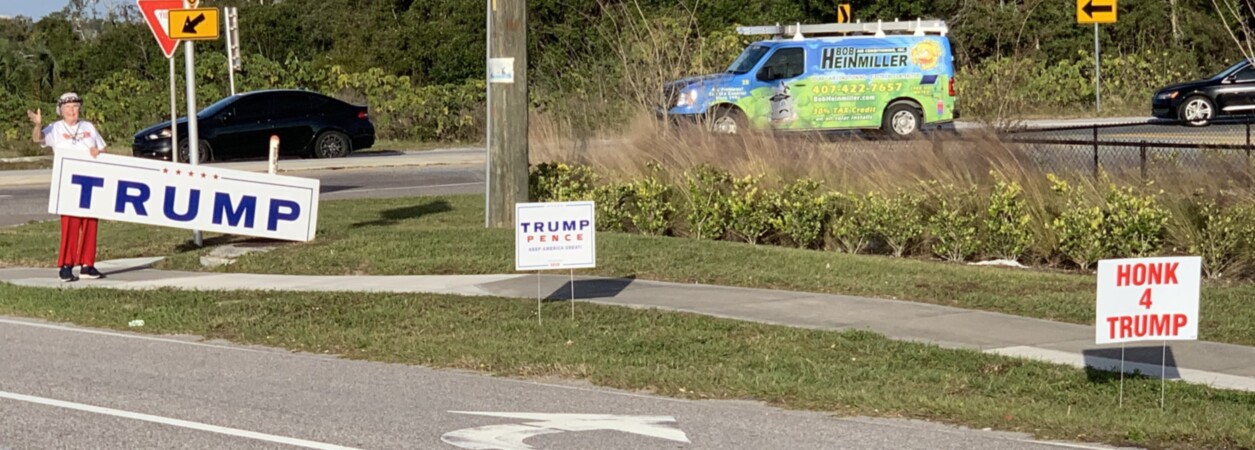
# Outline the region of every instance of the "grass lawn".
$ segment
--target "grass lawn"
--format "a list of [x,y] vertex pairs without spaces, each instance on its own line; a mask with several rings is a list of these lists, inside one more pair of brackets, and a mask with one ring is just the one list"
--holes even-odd
[[[697,240],[612,233],[598,233],[598,267],[576,273],[662,280],[854,295],[917,301],[1081,324],[1093,324],[1095,285],[1094,276],[963,265],[928,261]],[[270,253],[250,255],[220,271],[283,274],[372,274],[381,275],[514,273],[512,229],[483,229],[482,196],[467,196],[325,201],[320,204],[319,230],[315,242],[289,243]],[[100,259],[171,255],[159,268],[200,271],[199,256],[209,250],[190,247],[191,231],[107,222],[101,225]],[[1255,286],[1205,283],[1201,305],[1200,339],[1255,346],[1255,310],[1248,299],[1255,297]],[[0,265],[50,267],[54,266],[59,226],[50,222],[0,230]],[[243,238],[205,234],[207,246]]]
[[[473,370],[514,377],[560,377],[585,380],[601,385],[694,399],[753,399],[784,407],[848,414],[926,419],[975,427],[1031,433],[1039,437],[1164,448],[1238,449],[1255,447],[1255,395],[1179,383],[1168,384],[1166,409],[1159,410],[1159,380],[1126,377],[1123,409],[1118,407],[1118,376],[970,351],[890,340],[872,333],[805,330],[680,313],[580,304],[577,320],[549,320],[537,325],[533,300],[433,295],[181,292],[167,291],[56,290],[18,287],[0,283],[0,314],[27,316],[125,330],[130,319],[144,319],[147,333],[182,333],[361,359]],[[547,305],[546,317],[565,317],[566,305],[558,302]]]

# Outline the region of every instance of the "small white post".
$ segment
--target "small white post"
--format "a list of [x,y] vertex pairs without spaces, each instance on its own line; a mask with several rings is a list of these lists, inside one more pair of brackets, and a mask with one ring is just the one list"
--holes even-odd
[[279,151],[280,138],[276,135],[272,135],[270,139],[269,152],[269,174],[273,175],[277,173],[277,162]]

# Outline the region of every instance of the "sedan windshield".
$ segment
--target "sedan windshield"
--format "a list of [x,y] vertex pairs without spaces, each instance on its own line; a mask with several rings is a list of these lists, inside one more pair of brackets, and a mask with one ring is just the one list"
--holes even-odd
[[768,47],[755,45],[748,48],[740,54],[736,60],[732,63],[727,72],[735,74],[743,74],[749,72],[768,51]]
[[209,106],[201,110],[197,115],[198,118],[206,118],[211,117],[236,100],[237,96],[230,96],[220,100]]
[[1246,66],[1249,63],[1244,59],[1243,59],[1220,72],[1215,75],[1212,79],[1217,79],[1226,77]]

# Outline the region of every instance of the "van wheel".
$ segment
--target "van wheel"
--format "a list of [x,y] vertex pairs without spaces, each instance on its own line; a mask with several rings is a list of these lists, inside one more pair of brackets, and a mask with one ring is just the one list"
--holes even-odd
[[711,131],[722,134],[738,134],[746,130],[748,126],[748,121],[745,115],[740,109],[731,107],[724,107],[715,111],[713,119],[710,124]]
[[908,137],[918,132],[922,119],[922,114],[918,108],[908,103],[895,103],[887,108],[883,116],[881,131],[890,136],[896,138],[903,138]]

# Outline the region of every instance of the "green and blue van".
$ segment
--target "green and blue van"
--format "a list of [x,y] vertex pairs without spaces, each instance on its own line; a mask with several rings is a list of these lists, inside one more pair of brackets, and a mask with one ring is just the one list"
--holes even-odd
[[[775,27],[742,27],[741,34],[777,34],[776,38],[752,43],[734,60],[725,72],[673,81],[664,87],[665,111],[660,107],[659,116],[704,120],[714,132],[735,133],[745,128],[803,131],[854,129],[878,129],[891,136],[900,137],[910,136],[923,128],[951,122],[958,117],[951,46],[942,23],[897,22],[890,24],[840,24]],[[807,32],[840,32],[842,36],[802,37]],[[884,32],[896,30],[911,33],[906,35],[888,35]],[[857,30],[867,30],[869,35],[855,35]],[[940,34],[929,35],[930,30]]]

